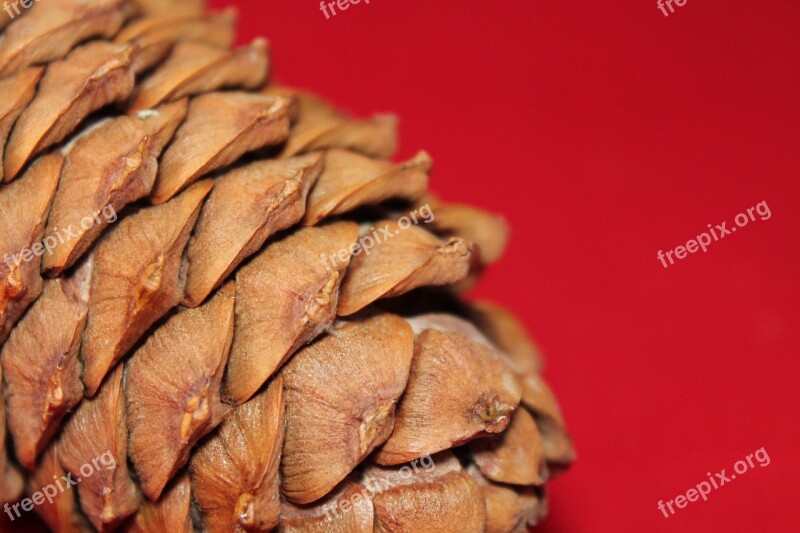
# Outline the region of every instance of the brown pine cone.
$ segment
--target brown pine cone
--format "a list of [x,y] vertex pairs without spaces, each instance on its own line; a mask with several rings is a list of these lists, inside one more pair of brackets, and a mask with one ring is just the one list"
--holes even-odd
[[232,50],[233,14],[207,12],[201,0],[63,0],[38,2],[17,16],[0,18],[0,209],[0,372],[0,497],[12,522],[33,508],[53,531],[175,531],[521,532],[545,515],[545,482],[575,459],[571,441],[552,393],[541,377],[540,353],[513,316],[492,304],[462,302],[458,295],[503,253],[509,229],[503,219],[473,207],[445,204],[427,192],[432,160],[424,151],[404,163],[389,160],[397,144],[396,117],[352,118],[311,94],[269,83],[268,44],[262,39]]

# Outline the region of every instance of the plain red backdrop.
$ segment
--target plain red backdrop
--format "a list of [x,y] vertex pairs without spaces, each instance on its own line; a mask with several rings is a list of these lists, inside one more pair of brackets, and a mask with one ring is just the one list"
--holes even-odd
[[[509,0],[501,1],[365,0],[327,21],[316,0],[213,0],[214,7],[239,6],[242,41],[264,34],[272,42],[275,77],[284,83],[313,88],[357,114],[394,110],[402,117],[401,158],[423,147],[436,158],[432,188],[446,199],[477,204],[505,215],[514,229],[506,257],[489,270],[474,294],[506,304],[522,318],[546,352],[546,377],[556,391],[580,456],[573,469],[550,485],[550,513],[542,532],[796,532],[800,518],[800,276],[800,174],[800,3],[795,0],[726,1],[690,0],[666,18],[651,0]],[[757,222],[664,270],[655,253],[681,245],[711,225],[727,220],[763,200],[769,205],[773,217]],[[656,507],[693,486],[764,446],[771,460],[667,519]]]
[[[355,5],[327,21],[316,0],[216,0],[214,6],[238,5],[243,41],[262,34],[271,40],[274,77],[283,83],[312,88],[357,114],[394,110],[401,116],[401,158],[423,147],[436,159],[431,188],[448,200],[477,204],[506,216],[514,230],[505,258],[489,271],[475,293],[509,306],[522,317],[548,356],[545,376],[557,392],[580,457],[571,471],[553,483],[545,532],[664,531],[796,532],[800,518],[800,362],[800,276],[800,185],[800,1],[784,0],[754,2],[691,0],[666,18],[651,0],[565,1],[373,0]],[[657,251],[675,248],[701,232],[765,200],[773,213],[665,270],[656,257]],[[771,460],[667,519],[655,506],[688,489],[763,446]]]

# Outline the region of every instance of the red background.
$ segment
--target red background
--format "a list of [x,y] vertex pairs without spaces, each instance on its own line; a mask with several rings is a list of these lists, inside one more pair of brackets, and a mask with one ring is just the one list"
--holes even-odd
[[[312,88],[354,112],[395,111],[402,117],[401,158],[424,148],[436,158],[432,189],[448,200],[473,203],[505,215],[514,229],[506,257],[488,271],[475,293],[511,307],[535,335],[547,355],[546,377],[557,393],[580,457],[569,473],[551,483],[550,513],[540,532],[773,532],[796,531],[800,515],[800,362],[800,238],[800,149],[800,3],[795,0],[724,1],[690,0],[666,18],[651,0],[504,0],[370,0],[326,20],[316,0],[212,0],[214,6],[238,5],[243,41],[262,34],[272,42],[275,77],[283,83]],[[771,457],[769,467],[757,467],[667,519],[656,507],[659,500],[669,500],[735,462],[763,446]],[[731,227],[734,216],[764,200],[773,217],[755,222],[664,270],[655,252],[673,248],[725,219]]]
[[[522,317],[547,354],[546,377],[555,388],[580,455],[572,470],[552,484],[550,514],[543,531],[716,531],[779,532],[798,529],[800,468],[800,362],[799,204],[800,132],[800,2],[793,0],[728,1],[690,0],[666,18],[654,1],[493,1],[371,0],[326,20],[316,0],[217,0],[215,6],[239,5],[243,40],[262,34],[271,40],[276,80],[317,90],[357,114],[394,110],[402,118],[400,158],[426,148],[435,158],[432,188],[446,199],[477,204],[506,215],[514,229],[507,255],[489,271],[476,292],[509,306]],[[754,222],[666,270],[656,258],[657,250],[673,249],[706,229],[766,200],[773,217]],[[735,462],[763,446],[772,460],[768,467],[757,467],[668,519],[655,507],[726,467],[729,475]]]

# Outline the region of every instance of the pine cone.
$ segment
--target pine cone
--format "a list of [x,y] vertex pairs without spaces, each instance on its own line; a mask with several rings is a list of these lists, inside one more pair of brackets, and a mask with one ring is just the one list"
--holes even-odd
[[61,0],[37,3],[13,17],[0,17],[0,209],[0,363],[0,499],[13,521],[32,507],[53,531],[271,531],[511,532],[536,524],[546,512],[545,482],[575,459],[571,441],[553,395],[540,376],[541,356],[521,325],[506,311],[491,304],[463,302],[458,295],[503,253],[509,229],[501,218],[468,206],[446,204],[426,192],[432,161],[424,151],[407,162],[393,163],[397,124],[394,116],[350,117],[314,95],[269,83],[268,45],[263,39],[232,50],[233,14],[207,12],[200,0]]

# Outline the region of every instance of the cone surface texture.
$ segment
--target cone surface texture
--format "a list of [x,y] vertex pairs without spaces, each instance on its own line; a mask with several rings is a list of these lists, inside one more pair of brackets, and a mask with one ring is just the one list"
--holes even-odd
[[275,83],[266,38],[235,46],[235,12],[208,10],[202,0],[44,0],[12,17],[0,17],[0,402],[0,505],[8,504],[13,521],[0,524],[0,531],[22,531],[23,513],[34,512],[53,532],[432,532],[525,532],[547,514],[546,483],[574,461],[572,442],[553,393],[542,377],[539,350],[514,315],[495,304],[467,299],[464,295],[504,252],[510,230],[502,217],[471,206],[446,203],[428,191],[433,159],[424,150],[407,160],[394,159],[399,121],[391,114],[353,117],[311,93]]

